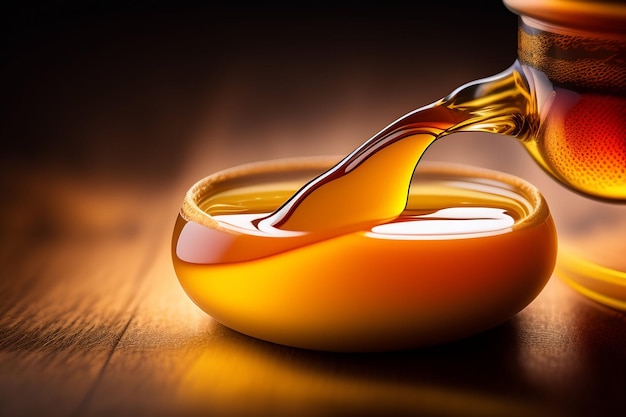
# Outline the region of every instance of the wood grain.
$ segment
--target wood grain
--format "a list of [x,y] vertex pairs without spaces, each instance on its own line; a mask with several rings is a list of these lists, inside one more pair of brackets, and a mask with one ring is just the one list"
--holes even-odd
[[[515,319],[487,333],[441,347],[384,354],[337,354],[298,350],[252,339],[219,325],[193,305],[178,284],[170,260],[170,234],[184,181],[153,195],[133,189],[98,187],[88,181],[73,180],[47,172],[46,176],[23,177],[18,186],[24,192],[36,178],[35,192],[41,187],[72,195],[73,206],[107,206],[105,220],[65,219],[64,228],[44,223],[62,221],[40,215],[37,222],[14,222],[26,204],[43,206],[37,197],[23,195],[3,207],[0,340],[0,415],[102,416],[107,415],[313,415],[519,415],[594,415],[599,411],[618,412],[624,392],[626,321],[624,314],[593,303],[553,278],[543,293]],[[4,189],[17,186],[14,181]]]
[[[2,228],[2,294],[0,326],[1,342],[1,407],[6,415],[34,415],[44,412],[54,415],[68,415],[76,411],[85,400],[104,371],[111,356],[131,321],[157,246],[156,242],[162,241],[163,226],[154,227],[155,216],[144,215],[133,199],[126,200],[118,195],[108,199],[91,184],[59,184],[65,181],[46,171],[46,177],[38,178],[36,184],[27,184],[29,179],[13,180],[12,185],[20,188],[24,194],[30,188],[38,194],[10,199],[3,207]],[[68,207],[54,207],[55,203],[66,205],[68,199],[50,200],[41,195],[56,191],[62,193],[73,192],[72,203],[101,208],[106,199],[107,218],[95,220],[85,213],[85,219],[78,216],[64,218],[60,225],[54,215],[34,215],[22,224],[14,221],[31,209],[59,213]],[[49,191],[39,193],[39,186]]]

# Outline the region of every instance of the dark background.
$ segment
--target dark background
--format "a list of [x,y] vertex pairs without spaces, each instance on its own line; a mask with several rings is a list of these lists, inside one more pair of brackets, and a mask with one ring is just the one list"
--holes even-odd
[[[211,153],[236,151],[232,164],[253,159],[309,154],[346,153],[406,112],[440,98],[462,83],[501,71],[514,61],[516,53],[516,18],[499,0],[461,3],[444,0],[429,2],[318,2],[280,3],[176,1],[20,1],[1,6],[1,68],[0,77],[2,157],[4,167],[29,165],[59,169],[72,175],[95,175],[116,181],[157,183],[177,177],[189,162],[189,154],[199,143],[211,147]],[[206,173],[222,167],[219,163],[206,166]]]

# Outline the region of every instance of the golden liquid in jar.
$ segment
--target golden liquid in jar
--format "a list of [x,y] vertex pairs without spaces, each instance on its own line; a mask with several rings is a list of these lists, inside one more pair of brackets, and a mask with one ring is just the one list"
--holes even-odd
[[550,170],[556,172],[561,181],[573,188],[589,195],[622,199],[626,196],[626,98],[606,95],[573,93],[563,89],[557,89],[549,116],[536,140],[541,144],[539,160],[543,161]]
[[[626,65],[624,58],[626,51],[626,34],[616,38],[607,38],[605,34],[543,31],[534,26],[538,23],[526,24],[523,18],[518,32],[519,46],[519,60],[534,79],[541,80],[535,86],[536,94],[542,97],[539,127],[533,137],[523,142],[536,160],[551,174],[562,183],[579,192],[598,199],[626,203]],[[622,13],[626,13],[626,8],[622,7]]]

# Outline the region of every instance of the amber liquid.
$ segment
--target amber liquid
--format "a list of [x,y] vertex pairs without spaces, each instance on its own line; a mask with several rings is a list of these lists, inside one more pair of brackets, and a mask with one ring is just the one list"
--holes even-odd
[[[493,173],[476,179],[471,171],[455,172],[443,168],[435,175],[418,167],[414,180],[397,191],[404,196],[405,207],[392,219],[369,221],[330,231],[324,227],[311,231],[291,231],[275,227],[258,227],[259,221],[280,210],[307,180],[306,176],[295,181],[263,177],[263,181],[246,182],[246,172],[231,182],[217,182],[200,205],[218,223],[210,226],[179,215],[174,233],[173,248],[174,265],[182,286],[194,302],[222,324],[254,337],[291,346],[336,351],[376,351],[409,348],[440,343],[471,335],[498,325],[518,312],[536,296],[550,276],[556,251],[556,238],[551,218],[544,213],[528,224],[532,208],[525,190]],[[330,210],[334,202],[324,201],[323,210]],[[361,207],[352,206],[352,212],[358,215]]]

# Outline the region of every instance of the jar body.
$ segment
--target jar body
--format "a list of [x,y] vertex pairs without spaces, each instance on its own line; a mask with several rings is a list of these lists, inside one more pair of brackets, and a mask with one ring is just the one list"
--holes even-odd
[[572,192],[560,201],[550,201],[560,238],[560,252],[555,274],[592,299],[615,308],[626,310],[626,31],[626,5],[613,2],[574,2],[561,0],[531,1],[503,0],[506,6],[519,15],[518,59],[525,71],[535,95],[539,121],[537,131],[522,143],[543,169]]

